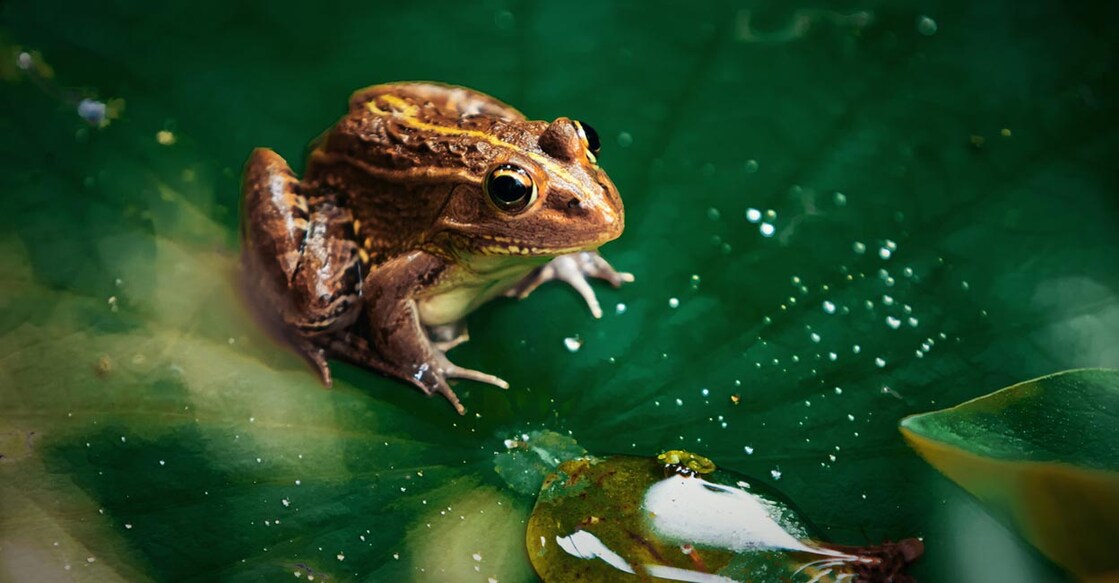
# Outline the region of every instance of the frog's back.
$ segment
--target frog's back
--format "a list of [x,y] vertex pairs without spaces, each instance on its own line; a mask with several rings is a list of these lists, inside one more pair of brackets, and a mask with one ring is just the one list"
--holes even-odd
[[521,113],[493,97],[465,88],[423,82],[379,85],[356,91],[350,99],[349,112],[331,130],[310,154],[304,181],[340,198],[359,221],[358,240],[376,262],[414,248],[436,220],[455,185],[478,185],[494,157],[492,137],[511,143],[534,143],[537,122],[528,122]]

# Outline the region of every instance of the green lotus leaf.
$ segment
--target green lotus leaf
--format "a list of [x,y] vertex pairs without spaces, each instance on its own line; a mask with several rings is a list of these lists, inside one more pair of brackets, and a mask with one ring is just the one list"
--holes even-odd
[[901,431],[912,446],[931,464],[1013,524],[1030,541],[1057,562],[1083,577],[1113,576],[1119,568],[1114,542],[1119,535],[1119,370],[1080,370],[1060,373],[1021,383],[948,409],[909,417],[901,422]]
[[[909,572],[921,581],[1058,580],[1069,575],[1004,528],[906,446],[896,431],[898,418],[969,399],[1024,378],[1082,367],[1119,367],[1119,233],[1114,55],[1119,32],[1106,2],[1070,8],[1036,0],[985,3],[851,1],[828,7],[815,3],[541,3],[495,0],[467,3],[350,2],[316,6],[286,0],[253,5],[212,0],[160,4],[124,0],[99,6],[62,0],[12,0],[0,4],[0,490],[0,580],[229,580],[532,581],[523,535],[536,487],[553,462],[534,451],[540,435],[556,451],[651,458],[669,450],[692,451],[784,492],[827,540],[859,545],[921,536],[927,553]],[[301,171],[306,144],[337,120],[354,88],[410,78],[439,80],[484,90],[539,120],[566,116],[593,124],[603,140],[600,160],[626,201],[626,232],[601,252],[637,281],[618,290],[596,286],[606,314],[596,321],[572,290],[546,284],[524,301],[494,300],[469,318],[471,340],[449,354],[456,364],[499,375],[512,384],[508,392],[464,381],[455,387],[469,413],[460,418],[445,403],[361,368],[334,363],[335,388],[324,389],[302,360],[260,332],[237,292],[239,181],[251,148],[271,146]]]

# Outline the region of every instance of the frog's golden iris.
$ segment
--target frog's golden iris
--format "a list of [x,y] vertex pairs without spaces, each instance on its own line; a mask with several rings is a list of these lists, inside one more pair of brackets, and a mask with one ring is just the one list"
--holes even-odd
[[537,191],[536,186],[531,177],[525,170],[518,166],[510,164],[501,164],[494,168],[488,175],[484,183],[484,191],[491,201],[501,210],[514,213],[522,211],[532,204],[537,198]]

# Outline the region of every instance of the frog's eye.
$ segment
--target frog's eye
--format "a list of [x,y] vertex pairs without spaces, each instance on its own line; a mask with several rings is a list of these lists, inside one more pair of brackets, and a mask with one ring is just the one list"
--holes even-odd
[[600,139],[596,130],[591,126],[585,122],[575,121],[575,125],[578,131],[579,135],[591,157],[593,163],[599,154],[601,145]]
[[499,210],[511,212],[518,212],[526,208],[536,199],[537,189],[532,179],[524,169],[511,164],[503,164],[494,168],[485,179],[483,187],[486,194]]

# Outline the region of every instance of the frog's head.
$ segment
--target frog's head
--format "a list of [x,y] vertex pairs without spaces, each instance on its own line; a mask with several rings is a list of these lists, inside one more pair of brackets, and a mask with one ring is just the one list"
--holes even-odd
[[561,117],[552,122],[517,122],[492,129],[495,139],[486,141],[483,148],[488,154],[484,171],[477,175],[477,182],[454,190],[442,218],[445,229],[455,231],[470,242],[470,251],[486,255],[516,255],[542,257],[593,249],[620,236],[624,227],[624,210],[617,189],[596,161],[600,145],[597,133],[587,124]]

